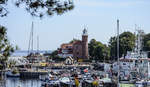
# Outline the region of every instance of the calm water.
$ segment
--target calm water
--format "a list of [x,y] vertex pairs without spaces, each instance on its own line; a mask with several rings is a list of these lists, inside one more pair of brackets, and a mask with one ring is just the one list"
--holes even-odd
[[5,87],[20,87],[18,86],[23,87],[41,87],[41,81],[40,80],[32,79],[33,80],[30,79],[26,80],[22,80],[18,78],[19,79],[15,78],[7,78],[6,82]]

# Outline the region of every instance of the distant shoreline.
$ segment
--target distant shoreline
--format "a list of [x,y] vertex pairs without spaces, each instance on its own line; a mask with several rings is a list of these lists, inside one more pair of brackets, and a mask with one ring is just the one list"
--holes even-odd
[[[17,50],[10,55],[12,56],[27,56],[28,55],[28,50]],[[39,50],[38,52],[42,54],[47,53],[52,53],[54,51],[50,50]],[[29,52],[36,53],[38,51],[36,50],[32,50],[34,51],[29,51]]]

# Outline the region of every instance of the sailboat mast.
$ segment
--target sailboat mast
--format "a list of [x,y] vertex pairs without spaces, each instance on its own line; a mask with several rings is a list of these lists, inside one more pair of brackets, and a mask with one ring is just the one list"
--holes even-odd
[[31,45],[31,49],[33,53],[33,26],[34,28],[33,23],[32,21],[32,29],[31,32],[32,30],[31,38],[32,40]]
[[118,65],[118,87],[119,87],[119,79],[120,71],[120,67],[119,54],[119,20],[117,20],[117,53]]
[[31,51],[32,53],[33,49],[33,22],[32,22],[30,35],[29,40],[28,53],[29,55]]
[[37,36],[37,54],[39,51],[39,36]]
[[30,33],[29,41],[28,50],[28,55],[30,53],[30,49],[31,37],[31,31]]

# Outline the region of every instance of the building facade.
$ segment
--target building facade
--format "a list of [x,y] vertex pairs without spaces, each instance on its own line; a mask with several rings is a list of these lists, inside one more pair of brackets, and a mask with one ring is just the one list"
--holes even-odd
[[73,53],[72,55],[73,51],[73,43],[64,43],[66,44],[62,44],[60,48],[58,50],[58,56],[63,57],[61,58],[73,57]]
[[58,50],[59,54],[58,52],[58,56],[65,58],[69,57],[70,56],[77,60],[79,59],[83,59],[87,60],[89,55],[88,52],[88,34],[86,29],[84,29],[83,32],[82,36],[82,40],[78,40],[71,42],[73,43],[68,43],[62,44],[60,48]]
[[83,30],[82,39],[82,58],[87,59],[88,57],[88,34],[86,29]]

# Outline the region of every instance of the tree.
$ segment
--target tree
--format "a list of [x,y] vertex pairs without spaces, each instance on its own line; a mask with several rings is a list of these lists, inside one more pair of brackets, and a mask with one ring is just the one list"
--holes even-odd
[[[144,34],[143,43],[144,44],[143,49],[145,51],[150,51],[150,33],[149,33],[145,35]],[[150,59],[150,52],[148,52],[148,56]]]
[[[122,57],[124,54],[124,58],[127,53],[127,51],[132,51],[134,46],[135,46],[135,35],[133,33],[129,32],[122,32],[124,33],[120,34],[119,39],[119,57]],[[117,57],[117,37],[111,37],[109,43],[110,51],[111,59],[116,59]]]
[[144,45],[143,49],[146,51],[149,51],[150,49],[150,33],[149,33],[145,35],[144,36],[143,41]]
[[127,51],[132,51],[135,45],[135,35],[133,33],[129,32],[125,32],[121,34],[120,37],[120,56],[124,55],[124,58],[127,53]]
[[15,50],[21,50],[17,44],[15,47]]
[[53,51],[49,57],[50,58],[56,62],[61,62],[65,61],[65,58],[63,58],[59,56],[58,55],[58,50],[54,50],[56,51]]
[[54,50],[50,55],[49,58],[55,60],[56,60],[61,57],[58,56],[58,50]]
[[58,54],[58,51],[56,50],[51,53],[51,57],[55,58]]
[[97,46],[96,41],[95,39],[91,39],[89,44],[88,45],[89,51],[89,55],[93,58],[95,54],[93,53],[96,51],[94,51],[96,48],[96,44]]
[[108,47],[100,42],[95,40],[96,39],[91,39],[91,40],[88,46],[89,46],[89,54],[91,58],[89,59],[94,60],[103,61],[105,57],[106,60],[110,59],[109,58],[109,53],[110,55],[109,48]]
[[[60,15],[64,13],[73,9],[74,7],[73,2],[71,0],[67,1],[67,0],[66,1],[62,0],[63,1],[57,0],[14,0],[14,5],[17,5],[15,6],[20,7],[20,5],[24,6],[24,7],[28,13],[29,12],[32,16],[41,17],[42,17],[46,14],[48,14],[50,16],[54,15],[56,13],[58,15]],[[7,0],[0,0],[0,16],[2,17],[7,16],[8,12],[9,14],[8,9],[6,9],[7,4],[11,4],[7,2],[9,1]]]
[[1,26],[0,27],[0,63],[1,69],[4,69],[6,65],[6,62],[8,58],[9,55],[10,57],[10,55],[14,50],[14,49],[11,44],[10,44],[8,39],[7,36],[7,31],[6,33],[7,29],[5,27]]
[[117,37],[111,37],[109,41],[110,54],[110,59],[112,60],[117,58]]

